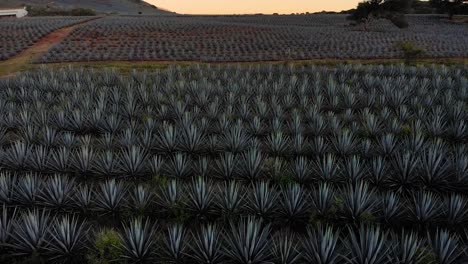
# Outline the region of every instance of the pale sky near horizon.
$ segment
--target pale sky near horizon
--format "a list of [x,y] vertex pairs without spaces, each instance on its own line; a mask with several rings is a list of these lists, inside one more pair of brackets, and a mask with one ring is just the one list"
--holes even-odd
[[349,9],[355,7],[360,0],[327,0],[323,1],[317,0],[145,0],[148,2],[162,8],[182,14],[247,14],[260,13],[269,14],[276,13],[285,14],[296,13],[315,12],[324,10],[329,11],[339,11]]

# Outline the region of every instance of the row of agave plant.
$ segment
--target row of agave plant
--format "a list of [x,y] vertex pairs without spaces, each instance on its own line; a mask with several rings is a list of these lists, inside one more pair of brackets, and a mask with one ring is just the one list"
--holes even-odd
[[[308,222],[330,222],[336,224],[371,222],[379,223],[389,228],[397,229],[405,226],[418,228],[441,227],[457,230],[461,229],[468,221],[468,199],[463,195],[453,193],[444,195],[428,191],[419,191],[404,196],[396,191],[379,191],[363,181],[345,184],[341,189],[328,183],[320,183],[309,190],[296,183],[287,183],[277,186],[268,181],[261,181],[247,185],[234,181],[218,183],[199,177],[187,183],[175,180],[144,184],[126,184],[122,181],[110,180],[99,183],[78,183],[66,176],[56,175],[47,179],[42,179],[37,175],[30,174],[18,178],[4,173],[0,177],[0,201],[6,206],[25,209],[37,207],[41,207],[57,213],[75,213],[90,218],[101,217],[106,214],[114,219],[133,214],[159,219],[169,219],[183,221],[226,221],[240,216],[251,215],[260,217],[266,221],[299,230]],[[97,221],[107,221],[108,219],[97,219]]]
[[467,120],[468,87],[466,66],[429,66],[425,67],[344,65],[335,67],[301,66],[216,66],[194,65],[187,67],[172,67],[154,72],[133,72],[126,76],[112,70],[102,71],[69,68],[57,70],[43,69],[0,81],[0,109],[4,114],[0,120],[0,200],[4,207],[0,228],[4,261],[21,261],[31,258],[41,261],[68,263],[85,259],[91,263],[105,263],[104,259],[92,262],[88,255],[96,254],[102,227],[117,231],[117,255],[110,258],[129,262],[198,263],[464,263],[466,237],[463,226],[468,222],[466,191],[468,187]]
[[[308,228],[303,234],[296,234],[286,230],[274,232],[270,225],[257,218],[247,217],[223,227],[215,224],[208,224],[195,229],[177,223],[161,226],[151,221],[138,218],[122,223],[121,231],[112,237],[114,242],[110,261],[118,263],[288,263],[384,263],[465,263],[464,243],[459,237],[445,230],[438,229],[432,234],[419,235],[413,231],[389,232],[377,226],[364,225],[339,228],[323,225]],[[85,252],[92,250],[87,244],[93,239],[92,226],[84,220],[68,215],[54,217],[46,211],[32,210],[17,215],[15,210],[9,215],[5,209],[0,220],[1,225],[2,258],[8,260],[9,255],[24,256],[34,255],[34,261],[48,260],[48,263],[82,263],[85,259]]]
[[[439,192],[465,192],[468,187],[468,159],[466,146],[456,147],[452,152],[438,141],[426,144],[414,139],[410,139],[399,144],[408,144],[420,150],[395,148],[391,140],[385,142],[374,153],[368,145],[351,150],[366,152],[362,155],[354,154],[342,157],[334,153],[317,154],[313,159],[303,155],[289,158],[262,153],[258,148],[250,148],[239,154],[224,152],[213,157],[201,155],[195,156],[180,152],[172,154],[149,155],[147,150],[135,146],[116,152],[110,150],[94,152],[92,147],[86,145],[74,150],[64,147],[51,150],[43,146],[31,147],[19,141],[0,153],[0,163],[4,169],[21,172],[33,171],[45,174],[61,173],[78,174],[77,178],[81,180],[93,179],[128,178],[142,182],[158,176],[180,180],[187,180],[198,176],[211,178],[217,181],[239,180],[245,182],[253,182],[261,180],[271,180],[277,182],[295,182],[308,187],[320,182],[324,182],[340,185],[364,180],[370,182],[375,188],[398,190],[406,193],[420,189],[428,189]],[[384,151],[394,151],[394,154],[379,154]],[[324,142],[317,140],[316,144],[322,144],[326,146]]]

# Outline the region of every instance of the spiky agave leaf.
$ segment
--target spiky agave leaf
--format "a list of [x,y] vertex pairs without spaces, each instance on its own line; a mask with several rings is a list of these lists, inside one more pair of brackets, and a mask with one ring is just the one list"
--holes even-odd
[[317,160],[315,164],[314,168],[316,175],[322,179],[324,181],[328,182],[332,182],[336,180],[338,175],[339,163],[336,159],[332,154],[328,154],[322,158]]
[[250,148],[246,153],[242,155],[242,157],[240,165],[241,176],[251,181],[256,180],[262,175],[262,168],[263,158],[261,152],[256,148]]
[[361,225],[361,226],[357,232],[349,227],[349,236],[343,242],[348,252],[344,257],[346,263],[355,264],[385,264],[389,263],[387,255],[390,249],[387,244],[387,233],[383,231],[378,227],[368,226]]
[[187,241],[185,240],[186,236],[186,230],[181,224],[175,224],[168,227],[163,240],[163,246],[162,250],[164,255],[164,259],[171,263],[183,263],[185,258],[187,247]]
[[301,183],[304,183],[311,179],[312,170],[310,164],[306,158],[301,156],[301,157],[296,158],[291,166],[291,168],[292,174],[295,180]]
[[187,209],[191,212],[200,217],[205,217],[211,213],[213,204],[214,195],[214,191],[211,182],[204,179],[200,177],[196,178],[198,179],[193,180],[191,186],[189,187],[188,194]]
[[413,200],[413,204],[411,212],[412,220],[422,225],[434,222],[437,220],[440,215],[440,202],[437,196],[432,193],[424,192],[420,191],[414,195]]
[[86,223],[84,222],[79,223],[78,219],[72,216],[67,215],[61,218],[56,219],[50,231],[51,241],[47,248],[49,260],[55,263],[81,263],[83,260],[83,253],[86,248],[87,234]]
[[249,201],[250,201],[247,205],[248,209],[255,214],[263,218],[267,218],[273,216],[277,209],[277,204],[276,204],[279,193],[276,188],[270,187],[270,183],[267,181],[263,181],[252,184],[253,191],[249,197]]
[[124,149],[120,157],[120,161],[119,163],[120,167],[125,174],[129,176],[136,176],[140,175],[145,172],[145,160],[147,156],[147,152],[142,148],[138,146],[133,145],[125,149]]
[[41,212],[36,209],[24,213],[16,222],[13,227],[12,240],[10,244],[8,244],[14,251],[14,255],[23,256],[36,256],[42,254],[49,240],[48,236],[49,224],[49,214],[44,210]]
[[452,235],[447,231],[438,229],[434,235],[432,236],[429,235],[429,241],[436,259],[437,263],[444,264],[453,264],[464,263],[467,261],[462,259],[462,256],[464,252],[464,248],[460,245],[458,236]]
[[362,218],[373,214],[375,210],[376,201],[374,195],[374,190],[370,189],[367,183],[363,182],[357,182],[359,183],[347,185],[348,186],[343,193],[343,202],[341,210],[345,217],[354,222],[358,222],[362,220]]
[[301,254],[298,247],[297,238],[292,232],[278,232],[278,234],[274,236],[272,240],[273,245],[272,250],[272,255],[274,262],[280,264],[289,264],[300,263]]
[[14,220],[16,216],[16,208],[12,210],[14,211],[12,212],[8,212],[8,209],[4,203],[2,210],[2,212],[0,220],[0,247],[2,247],[10,242],[11,237],[13,230],[14,224],[15,224]]
[[455,227],[462,225],[468,221],[468,205],[467,201],[465,197],[457,194],[452,193],[449,196],[445,198],[445,205],[443,206],[444,210],[444,217],[450,226]]
[[27,174],[26,176],[19,178],[18,183],[16,187],[15,194],[15,200],[22,204],[29,206],[36,204],[38,200],[41,190],[43,186],[43,182],[37,175],[33,174]]
[[268,225],[264,226],[263,222],[254,218],[248,217],[239,221],[237,225],[231,222],[231,227],[229,232],[225,237],[226,244],[223,249],[226,256],[233,262],[241,264],[260,264],[258,263],[266,264],[271,263],[271,257],[268,251],[269,247],[270,226]]
[[118,174],[120,171],[118,167],[118,160],[116,156],[113,151],[109,150],[105,151],[97,154],[95,159],[93,161],[93,166],[92,166],[95,172],[99,175],[108,176]]
[[231,182],[226,182],[220,187],[218,199],[216,200],[218,207],[220,207],[222,211],[222,215],[230,215],[237,214],[241,208],[246,193],[242,191],[242,186],[236,181],[229,181]]
[[413,263],[414,264],[423,264],[425,254],[429,253],[423,250],[423,242],[415,233],[402,231],[402,233],[398,235],[394,235],[392,241],[391,239],[392,244],[390,252],[390,258],[392,263],[401,264]]
[[149,208],[151,207],[154,195],[152,191],[144,185],[138,184],[133,190],[131,194],[131,209],[133,209],[137,211],[138,212],[143,212]]
[[126,189],[122,181],[118,182],[117,183],[115,179],[111,179],[104,182],[99,185],[99,190],[96,196],[96,204],[98,209],[104,212],[109,213],[116,213],[120,211],[123,207],[124,197],[126,193]]
[[164,210],[168,211],[172,211],[176,209],[180,206],[182,194],[182,189],[178,181],[173,179],[173,180],[168,181],[165,186],[161,186],[161,189],[159,193],[157,193],[157,203],[161,206],[162,206]]
[[91,209],[93,201],[94,196],[94,192],[92,188],[89,185],[85,184],[80,184],[75,192],[73,197],[72,198],[75,206],[76,206],[84,213],[88,212]]
[[225,179],[231,180],[232,179],[236,176],[236,171],[238,162],[236,156],[233,154],[229,152],[225,152],[221,155],[220,159],[216,160],[216,171],[218,175]]
[[17,184],[17,178],[16,176],[12,176],[10,173],[6,172],[1,172],[0,175],[0,202],[4,204],[10,204],[13,202],[14,196],[14,188]]
[[121,246],[122,250],[122,258],[127,261],[131,263],[150,263],[154,260],[155,246],[155,238],[156,230],[155,226],[151,224],[148,220],[144,221],[140,218],[136,218],[131,221],[128,225],[123,225],[123,234],[119,234],[122,242]]
[[71,198],[72,190],[74,190],[74,180],[64,176],[56,174],[55,176],[47,180],[40,194],[41,199],[44,204],[55,209],[63,209],[69,206],[71,202]]
[[221,250],[221,233],[218,227],[214,225],[208,225],[203,227],[192,235],[193,241],[189,246],[191,250],[191,256],[196,263],[211,264],[222,263],[223,259],[223,254]]
[[317,228],[313,229],[308,228],[307,235],[303,241],[302,245],[303,249],[302,253],[303,257],[308,263],[327,264],[332,264],[339,263],[340,259],[339,249],[338,247],[339,231],[332,228],[333,227],[319,225]]
[[280,203],[280,207],[278,212],[281,220],[286,220],[286,222],[293,223],[304,221],[307,219],[309,213],[308,209],[308,202],[307,198],[308,196],[304,189],[298,184],[294,183],[282,188],[281,190]]
[[167,164],[166,170],[167,174],[180,179],[188,177],[191,173],[192,169],[191,162],[191,158],[186,155],[181,153],[177,153],[175,156],[171,157],[171,158]]
[[381,200],[380,205],[380,209],[379,213],[384,223],[391,224],[400,219],[403,214],[404,216],[405,210],[405,208],[400,200],[400,196],[393,192],[389,192],[385,194]]
[[321,217],[325,217],[330,211],[332,208],[333,203],[335,195],[333,188],[329,184],[325,183],[321,183],[318,188],[312,191],[311,198],[312,204],[316,214]]

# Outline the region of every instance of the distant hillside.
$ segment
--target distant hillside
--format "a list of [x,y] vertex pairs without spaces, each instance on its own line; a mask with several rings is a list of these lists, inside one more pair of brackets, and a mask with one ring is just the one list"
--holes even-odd
[[92,9],[99,13],[116,13],[130,15],[136,15],[140,14],[145,15],[157,15],[172,14],[174,13],[159,9],[155,6],[144,1],[136,0],[0,0],[0,7],[12,7],[28,5],[29,6],[40,6],[45,7],[45,6],[69,9],[74,8],[87,8]]

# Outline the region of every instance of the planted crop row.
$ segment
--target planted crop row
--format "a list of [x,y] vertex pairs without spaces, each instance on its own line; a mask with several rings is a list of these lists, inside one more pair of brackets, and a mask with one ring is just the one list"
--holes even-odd
[[467,141],[468,69],[464,66],[441,66],[411,67],[400,65],[381,66],[343,65],[335,67],[299,66],[195,66],[171,67],[153,72],[134,72],[124,76],[115,71],[98,71],[71,68],[56,70],[42,69],[0,81],[0,109],[4,114],[0,120],[0,201],[4,207],[0,225],[4,261],[101,262],[114,259],[122,262],[225,263],[464,263],[467,239],[464,226],[468,221],[468,162]]
[[411,42],[417,47],[424,49],[426,57],[467,57],[468,39],[465,33],[466,25],[455,25],[438,20],[432,16],[409,16],[411,28],[402,30],[393,28],[389,22],[378,20],[369,32],[348,25],[344,15],[311,15],[309,16],[251,16],[229,17],[108,17],[75,29],[67,38],[41,58],[39,62],[84,61],[117,60],[128,61],[193,61],[216,62],[328,59],[402,58],[403,52],[399,46],[402,41]]

